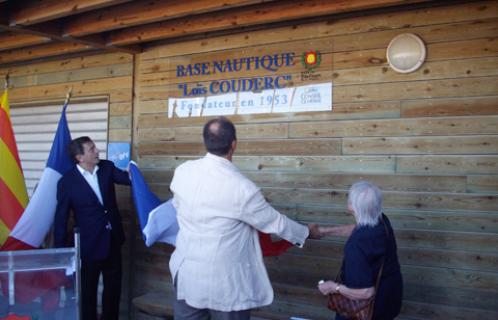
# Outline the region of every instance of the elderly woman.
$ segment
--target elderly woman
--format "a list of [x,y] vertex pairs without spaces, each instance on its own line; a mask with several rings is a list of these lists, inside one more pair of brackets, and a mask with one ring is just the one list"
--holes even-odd
[[[400,312],[402,297],[402,279],[397,254],[397,246],[391,225],[388,218],[382,212],[382,198],[380,188],[369,182],[361,181],[354,184],[349,190],[348,205],[348,210],[353,214],[356,221],[356,225],[337,227],[320,227],[323,235],[329,234],[349,236],[344,248],[344,257],[341,269],[342,275],[340,284],[333,281],[320,282],[318,289],[325,295],[336,292],[352,299],[367,299],[375,295],[373,318],[385,320],[394,319]],[[378,275],[383,263],[383,268],[379,285],[376,292],[375,287]],[[335,319],[347,319],[338,314]]]

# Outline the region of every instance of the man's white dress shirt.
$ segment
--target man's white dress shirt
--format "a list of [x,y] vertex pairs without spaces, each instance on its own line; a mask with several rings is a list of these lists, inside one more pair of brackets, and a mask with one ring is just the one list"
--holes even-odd
[[79,171],[90,186],[96,195],[100,203],[103,205],[103,202],[99,184],[98,179],[97,172],[99,168],[98,165],[95,166],[93,172],[90,172],[81,167],[78,163],[77,167]]
[[[94,168],[93,172],[90,172],[86,170],[78,164],[76,166],[77,168],[96,195],[101,205],[102,204],[103,206],[103,200],[98,181],[98,177],[97,172],[99,168],[98,164]],[[113,228],[110,222],[111,221],[107,222],[106,229],[110,230]]]
[[204,158],[184,163],[177,168],[170,187],[174,195],[173,204],[176,208],[178,221],[180,228],[176,242],[176,248],[170,260],[170,269],[172,276],[176,281],[177,298],[196,308],[205,308],[221,311],[234,311],[250,309],[270,304],[273,300],[273,291],[264,264],[257,230],[267,233],[273,233],[301,247],[309,233],[308,228],[279,213],[268,204],[256,185],[240,173],[238,169],[228,160],[208,153]]

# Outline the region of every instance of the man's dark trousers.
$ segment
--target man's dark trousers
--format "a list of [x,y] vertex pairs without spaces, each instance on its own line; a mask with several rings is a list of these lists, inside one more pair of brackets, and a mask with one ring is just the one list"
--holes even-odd
[[119,320],[119,307],[121,288],[122,267],[121,266],[121,246],[117,244],[112,236],[111,245],[107,259],[94,261],[82,259],[81,281],[82,285],[82,320],[97,320],[97,292],[100,273],[103,275],[104,289],[102,299],[102,307],[103,305],[101,320]]

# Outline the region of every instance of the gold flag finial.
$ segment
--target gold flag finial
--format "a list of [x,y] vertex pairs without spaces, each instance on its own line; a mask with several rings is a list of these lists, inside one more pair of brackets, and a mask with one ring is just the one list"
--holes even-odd
[[65,104],[68,104],[71,97],[72,92],[73,88],[74,87],[70,87],[66,95],[65,102]]
[[4,89],[8,89],[9,85],[10,76],[9,73],[7,73],[4,78],[5,82],[4,87]]

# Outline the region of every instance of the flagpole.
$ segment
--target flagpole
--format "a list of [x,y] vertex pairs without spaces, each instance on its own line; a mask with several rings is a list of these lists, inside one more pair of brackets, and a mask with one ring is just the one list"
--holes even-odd
[[9,86],[9,81],[10,77],[9,73],[7,73],[4,78],[5,83],[4,84],[4,89],[7,90]]
[[76,300],[77,310],[77,320],[80,320],[82,316],[82,308],[81,285],[81,249],[80,234],[80,230],[77,226],[74,229],[74,240],[76,260],[75,263],[76,263],[75,286],[76,296],[77,302]]
[[65,100],[64,105],[67,105],[69,103],[72,93],[73,87],[70,87],[67,93],[66,92],[66,96]]

